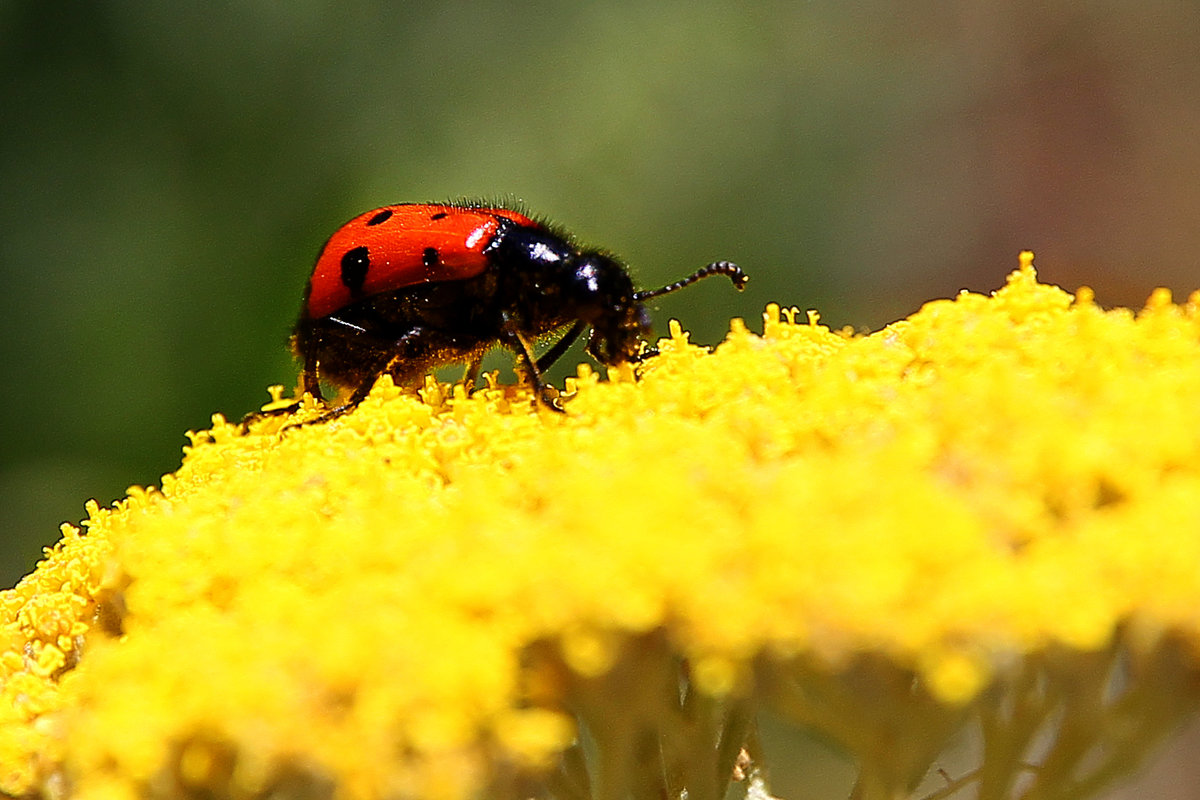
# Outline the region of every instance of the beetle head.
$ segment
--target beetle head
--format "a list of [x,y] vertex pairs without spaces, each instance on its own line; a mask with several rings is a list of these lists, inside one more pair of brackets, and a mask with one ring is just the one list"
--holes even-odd
[[641,348],[641,336],[650,332],[650,317],[643,304],[637,300],[632,281],[623,265],[614,259],[601,253],[584,252],[574,261],[571,285],[571,301],[579,320],[591,326],[592,330],[587,345],[587,352],[601,363],[609,366],[636,360]]

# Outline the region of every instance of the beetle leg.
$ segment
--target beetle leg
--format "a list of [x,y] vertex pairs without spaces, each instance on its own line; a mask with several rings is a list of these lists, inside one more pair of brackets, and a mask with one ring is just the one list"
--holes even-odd
[[303,378],[303,382],[304,392],[309,394],[315,399],[321,402],[325,401],[321,391],[317,366],[315,359],[307,359],[304,365]]
[[515,330],[506,327],[502,335],[502,343],[517,353],[525,368],[538,400],[542,405],[558,413],[565,413],[562,408],[558,407],[548,395],[549,387],[543,379],[539,370],[537,361],[533,356],[532,348],[524,336]]
[[298,324],[296,329],[289,341],[290,349],[303,359],[303,370],[302,374],[303,392],[310,394],[316,401],[325,402],[321,390],[318,369],[318,353],[321,352],[323,341],[322,333],[315,322],[306,318]]
[[357,388],[346,402],[328,409],[315,418],[285,426],[284,431],[313,424],[319,424],[329,421],[353,410],[367,397],[374,385],[376,379],[373,375]]
[[[315,418],[285,426],[285,431],[300,427],[327,422],[353,410],[368,396],[379,375],[372,373],[362,380],[345,402],[327,409]],[[325,402],[320,388],[319,367],[318,360],[314,357],[305,359],[303,378],[304,391],[308,393],[321,402]],[[333,321],[350,329],[367,333],[366,329],[331,317]],[[317,348],[309,347],[306,352],[315,352]]]
[[483,354],[474,357],[468,365],[464,374],[463,383],[468,396],[474,393],[483,360]]
[[629,359],[629,363],[637,364],[647,359],[658,355],[659,351],[657,348],[651,345],[645,345],[640,352]]
[[548,351],[538,358],[536,364],[539,371],[544,372],[563,355],[580,335],[586,326],[585,322],[577,321]]

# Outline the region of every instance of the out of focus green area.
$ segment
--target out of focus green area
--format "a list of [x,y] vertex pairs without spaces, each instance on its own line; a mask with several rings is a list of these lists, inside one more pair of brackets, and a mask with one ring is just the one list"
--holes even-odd
[[344,220],[378,204],[472,196],[511,198],[628,259],[642,285],[659,285],[716,258],[736,260],[753,276],[744,296],[715,280],[661,301],[656,325],[681,317],[698,342],[717,342],[732,315],[757,320],[767,301],[819,308],[829,324],[876,328],[936,297],[997,288],[1023,248],[1035,249],[1041,276],[1072,289],[1087,282],[1105,304],[1139,304],[1157,284],[1185,292],[1199,286],[1200,130],[1200,5],[1189,3],[882,2],[470,3],[246,0],[219,4],[131,0],[119,3],[0,2],[0,361],[7,379],[0,447],[0,586],[12,585],[91,496],[108,504],[132,484],[155,483],[177,465],[186,430],[205,427],[214,411],[238,418],[265,400],[268,383],[293,385],[296,371],[283,345],[320,243]]

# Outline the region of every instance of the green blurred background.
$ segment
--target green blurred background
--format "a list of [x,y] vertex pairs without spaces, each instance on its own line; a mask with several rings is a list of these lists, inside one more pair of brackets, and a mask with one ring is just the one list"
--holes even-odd
[[344,219],[383,203],[468,196],[511,197],[628,259],[641,285],[659,285],[715,258],[736,259],[754,278],[743,296],[717,280],[660,301],[656,329],[679,316],[702,343],[719,342],[730,316],[745,316],[754,328],[767,301],[819,308],[828,323],[876,329],[936,297],[998,288],[1022,248],[1035,249],[1042,278],[1068,287],[1091,284],[1104,304],[1139,304],[1156,284],[1185,292],[1197,287],[1200,4],[1176,2],[756,2],[584,3],[294,1],[49,3],[0,1],[0,351],[7,381],[0,433],[0,586],[12,585],[93,496],[105,504],[177,467],[185,430],[205,428],[215,411],[237,419],[264,400],[268,383],[294,384],[296,371],[283,345],[320,244]]

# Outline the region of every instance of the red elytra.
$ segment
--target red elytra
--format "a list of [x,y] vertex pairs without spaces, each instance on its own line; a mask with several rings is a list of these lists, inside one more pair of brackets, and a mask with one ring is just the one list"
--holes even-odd
[[[518,212],[503,208],[465,207],[461,205],[413,203],[386,206],[363,213],[341,226],[325,244],[312,273],[307,306],[308,314],[314,318],[326,317],[359,299],[425,283],[463,280],[481,274],[489,264],[485,250],[499,229],[499,218],[505,218],[525,227],[544,228],[541,224]],[[352,292],[344,276],[346,255],[359,247],[370,253],[370,265],[357,292]],[[436,253],[436,260],[430,262],[427,253]]]

